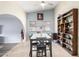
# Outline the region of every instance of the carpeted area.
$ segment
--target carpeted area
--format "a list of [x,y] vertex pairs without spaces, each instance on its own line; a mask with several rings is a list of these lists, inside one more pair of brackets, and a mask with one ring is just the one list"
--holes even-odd
[[[20,43],[13,48],[5,54],[4,55],[3,57],[29,57],[29,53],[30,49],[29,40],[26,42],[24,42]],[[59,45],[54,42],[52,44],[52,56],[55,57],[70,57],[71,55],[64,49]],[[33,56],[35,57],[36,56],[34,52]],[[49,57],[49,56],[48,55],[48,57]]]

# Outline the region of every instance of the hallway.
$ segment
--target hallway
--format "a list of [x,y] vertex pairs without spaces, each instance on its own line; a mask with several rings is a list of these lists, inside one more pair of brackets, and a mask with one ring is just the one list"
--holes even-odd
[[[30,46],[29,43],[29,39],[28,41],[23,43],[23,42],[17,45],[5,54],[3,57],[29,57],[29,50]],[[54,42],[52,44],[52,54],[53,52],[52,56],[55,57],[70,57],[71,55],[64,49],[60,46]],[[35,54],[33,54],[34,56],[35,58]],[[62,53],[61,54],[61,52],[62,52]],[[48,55],[48,57],[49,57],[49,56]]]

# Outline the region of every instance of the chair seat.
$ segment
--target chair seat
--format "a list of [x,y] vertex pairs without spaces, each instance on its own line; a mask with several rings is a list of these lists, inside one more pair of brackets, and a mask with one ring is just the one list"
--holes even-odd
[[52,44],[51,43],[51,42],[47,42],[46,45]]
[[32,43],[32,45],[37,45],[39,43],[35,42],[37,43]]
[[45,49],[47,47],[44,45],[37,45],[37,49]]

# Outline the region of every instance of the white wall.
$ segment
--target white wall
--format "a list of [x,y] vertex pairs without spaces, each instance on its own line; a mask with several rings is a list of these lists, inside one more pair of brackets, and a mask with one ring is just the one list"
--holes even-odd
[[[22,23],[24,27],[24,32],[26,38],[26,35],[26,30],[27,32],[26,27],[26,14],[22,8],[20,7],[22,6],[19,6],[18,2],[14,1],[0,1],[0,14],[10,14],[16,16]],[[26,39],[25,37],[25,41]]]
[[52,9],[50,10],[48,10],[36,12],[28,13],[27,16],[27,20],[30,21],[37,21],[38,22],[40,20],[37,20],[37,13],[43,13],[44,19],[43,21],[50,21],[51,22],[50,26],[52,34],[55,30],[54,29],[54,21],[55,23],[54,18],[54,10]]
[[23,27],[22,22],[21,24],[20,20],[18,20],[15,16],[4,14],[6,15],[0,15],[0,25],[2,26],[2,30],[0,31],[2,31],[0,35],[0,37],[3,37],[3,39],[0,39],[0,43],[16,43],[21,42],[21,30]]
[[[70,1],[66,2],[68,1],[65,1],[61,2],[57,7],[56,5],[55,12],[55,32],[57,32],[57,17],[60,15],[58,14],[62,14],[70,10],[70,9],[77,8],[79,9],[79,1]],[[78,48],[79,46],[79,40],[78,40]],[[79,26],[78,27],[78,32],[79,30]],[[79,48],[78,50],[79,53]],[[79,14],[79,12],[77,13]],[[79,25],[79,23],[77,24]],[[79,39],[79,37],[79,35],[78,36]],[[78,19],[79,21],[79,18]],[[79,34],[79,31],[78,33]],[[78,16],[79,16],[79,15],[78,15]]]

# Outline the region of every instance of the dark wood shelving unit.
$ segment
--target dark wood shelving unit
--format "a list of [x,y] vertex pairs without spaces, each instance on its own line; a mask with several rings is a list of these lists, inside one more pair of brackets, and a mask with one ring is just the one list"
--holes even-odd
[[78,9],[75,8],[71,10],[66,13],[65,13],[58,17],[58,40],[61,46],[67,50],[71,55],[76,56],[78,55]]

